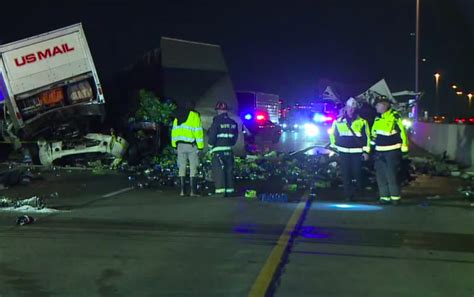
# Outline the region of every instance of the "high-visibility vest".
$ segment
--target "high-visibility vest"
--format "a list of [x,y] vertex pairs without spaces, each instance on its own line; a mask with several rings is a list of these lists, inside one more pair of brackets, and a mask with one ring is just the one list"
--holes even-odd
[[375,145],[375,150],[381,152],[385,151],[400,150],[403,152],[408,152],[408,139],[406,131],[399,113],[391,109],[375,119],[372,129],[371,134],[372,140]]
[[334,121],[329,133],[331,146],[332,147],[343,153],[370,153],[370,131],[368,122],[364,119],[358,116],[351,124],[351,130],[349,127],[347,119],[343,116]]
[[176,117],[173,122],[172,133],[172,147],[176,148],[179,142],[185,143],[196,144],[199,150],[204,148],[204,134],[199,113],[190,110],[187,120],[179,125]]

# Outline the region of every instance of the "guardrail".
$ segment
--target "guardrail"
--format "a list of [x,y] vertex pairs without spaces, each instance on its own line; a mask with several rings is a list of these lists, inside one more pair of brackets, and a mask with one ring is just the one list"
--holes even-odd
[[429,152],[433,154],[442,154],[446,152],[449,158],[456,161],[463,166],[470,167],[474,165],[474,126],[468,125],[446,124],[441,124],[421,122],[415,122],[413,125],[413,130],[410,136],[411,140],[417,145]]

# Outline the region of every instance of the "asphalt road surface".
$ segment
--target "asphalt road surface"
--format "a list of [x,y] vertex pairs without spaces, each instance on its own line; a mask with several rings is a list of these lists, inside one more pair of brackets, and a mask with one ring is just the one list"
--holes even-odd
[[[15,226],[15,219],[20,213],[0,210],[0,296],[254,296],[308,296],[433,296],[470,297],[474,295],[474,210],[449,188],[457,183],[452,179],[422,178],[405,192],[406,198],[401,206],[380,206],[370,201],[347,204],[339,201],[337,192],[320,192],[313,201],[304,195],[300,203],[264,203],[237,198],[230,199],[205,197],[198,198],[178,197],[173,189],[153,188],[135,189],[126,176],[119,174],[93,175],[87,171],[65,171],[44,173],[45,181],[36,181],[29,186],[3,190],[1,194],[15,199],[38,195],[46,198],[47,205],[60,211],[52,213],[32,214],[37,220],[33,225]],[[444,194],[437,200],[426,199],[442,189]]]

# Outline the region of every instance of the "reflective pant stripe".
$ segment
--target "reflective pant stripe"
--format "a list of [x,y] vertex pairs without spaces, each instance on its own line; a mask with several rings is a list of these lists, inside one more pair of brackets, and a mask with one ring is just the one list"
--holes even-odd
[[339,152],[348,153],[362,153],[363,151],[363,149],[361,148],[348,148],[337,146],[335,146],[336,148]]
[[391,200],[395,200],[396,201],[401,199],[401,197],[399,196],[391,196]]
[[221,194],[226,192],[226,189],[222,188],[220,189],[215,189],[215,193],[217,194]]
[[403,144],[399,143],[394,145],[382,146],[378,145],[375,147],[376,151],[389,151],[399,149],[403,146],[401,145]]
[[380,197],[380,200],[387,201],[391,201],[391,197]]
[[234,191],[234,189],[226,189],[225,192],[228,193],[233,193]]
[[211,149],[211,153],[225,151],[231,151],[232,149],[232,147],[228,146],[229,147],[225,146],[220,146],[222,147],[215,147]]

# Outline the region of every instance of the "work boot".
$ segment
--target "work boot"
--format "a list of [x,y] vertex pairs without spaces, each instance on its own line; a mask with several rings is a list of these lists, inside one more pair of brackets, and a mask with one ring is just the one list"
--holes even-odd
[[180,186],[181,190],[180,192],[180,196],[185,196],[185,177],[180,177]]
[[390,204],[391,200],[390,197],[380,197],[379,202],[379,203],[383,205],[387,205]]
[[190,194],[191,197],[197,197],[201,196],[197,193],[197,185],[196,181],[197,182],[196,178],[192,177],[190,179],[190,185],[191,189]]

